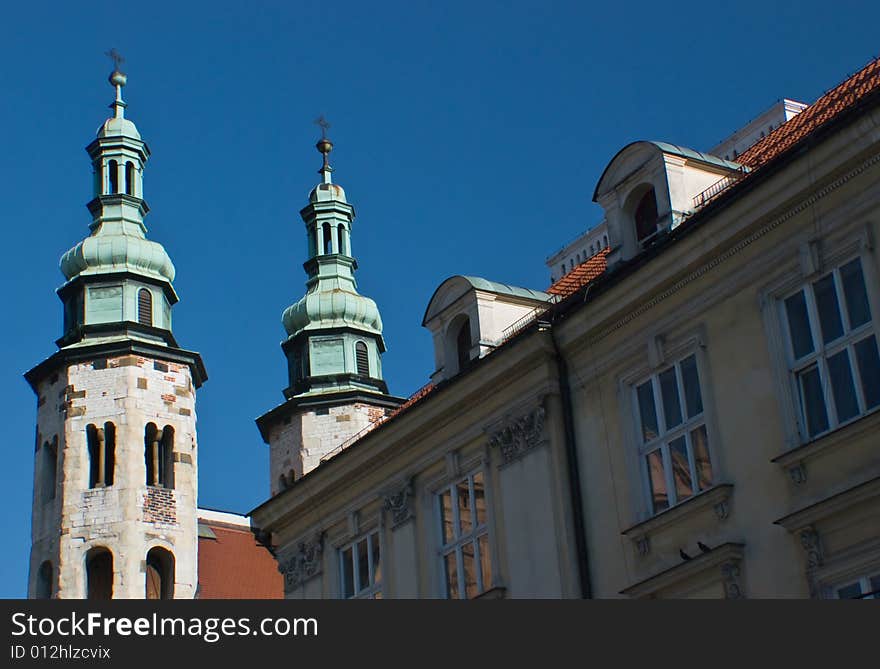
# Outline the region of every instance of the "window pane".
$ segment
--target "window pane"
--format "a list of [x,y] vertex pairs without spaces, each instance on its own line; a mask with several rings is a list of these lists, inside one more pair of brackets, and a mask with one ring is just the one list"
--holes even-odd
[[667,508],[669,505],[661,450],[657,449],[646,456],[653,511],[657,512]]
[[856,599],[861,597],[861,589],[860,584],[857,582],[837,590],[838,597],[841,599]]
[[445,563],[445,567],[447,590],[447,596],[451,599],[459,599],[458,581],[456,561],[456,554],[454,550],[453,552],[446,555],[444,559]]
[[474,548],[474,543],[469,541],[461,546],[462,554],[462,562],[464,589],[466,598],[470,599],[474,597],[478,594],[475,568],[476,568]]
[[795,359],[799,359],[813,351],[813,346],[804,292],[800,291],[785,300],[785,306],[789,327],[792,349]]
[[867,410],[880,405],[880,357],[875,336],[873,335],[856,343],[854,348]]
[[379,537],[377,533],[374,533],[371,537],[372,564],[373,566],[373,576],[372,583],[373,585],[380,584],[382,579],[380,550]]
[[699,490],[704,490],[712,486],[713,480],[711,464],[709,458],[708,443],[706,427],[703,425],[691,432],[691,440],[695,470],[697,478],[697,483]]
[[637,393],[642,427],[643,439],[646,442],[656,438],[658,435],[658,424],[652,384],[650,380],[637,388]]
[[819,373],[816,366],[812,366],[799,374],[799,382],[808,433],[811,437],[828,429],[828,421]]
[[681,408],[674,368],[670,368],[659,375],[666,427],[667,431],[681,423]]
[[342,553],[343,594],[344,597],[350,597],[354,595],[354,576],[352,550],[351,548],[347,548]]
[[677,501],[682,501],[693,495],[693,487],[685,438],[683,436],[669,443],[669,447],[673,478],[676,493]]
[[472,531],[472,522],[470,496],[468,478],[456,484],[456,493],[460,524],[460,537]]
[[441,524],[442,538],[445,545],[454,540],[453,521],[453,514],[451,496],[451,492],[447,489],[439,497],[441,517]]
[[695,356],[690,356],[682,361],[680,366],[685,396],[685,402],[688,418],[692,418],[698,414],[702,413],[703,409],[698,373]]
[[479,472],[474,475],[473,479],[474,501],[476,517],[476,522],[478,526],[484,525],[487,521],[486,514],[486,502],[483,475],[483,472]]
[[843,327],[836,292],[834,285],[833,274],[828,275],[813,284],[814,291],[823,339],[826,344],[838,338],[843,335]]
[[840,268],[840,273],[842,281],[849,320],[851,328],[855,328],[869,321],[871,317],[867,294],[863,275],[860,260],[856,259]]
[[358,575],[357,590],[359,591],[364,589],[370,585],[367,538],[365,538],[357,543],[357,553]]
[[859,409],[854,387],[848,351],[845,349],[828,358],[828,369],[839,423],[847,420],[859,414]]
[[488,542],[488,534],[483,534],[478,539],[478,548],[480,555],[480,562],[482,582],[484,591],[492,587],[492,578],[491,557]]

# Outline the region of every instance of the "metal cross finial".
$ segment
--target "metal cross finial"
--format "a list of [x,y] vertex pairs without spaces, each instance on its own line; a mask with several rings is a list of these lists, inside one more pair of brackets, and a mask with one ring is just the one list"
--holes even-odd
[[322,114],[313,122],[321,128],[322,135],[322,139],[326,139],[326,131],[331,127],[329,122],[325,118],[323,114]]
[[114,64],[114,69],[118,71],[120,70],[120,66],[125,60],[123,56],[114,48],[112,48],[107,52],[104,53],[113,60]]

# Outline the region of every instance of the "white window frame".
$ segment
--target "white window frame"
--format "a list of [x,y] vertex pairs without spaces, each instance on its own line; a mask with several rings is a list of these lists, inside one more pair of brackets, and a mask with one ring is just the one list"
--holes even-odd
[[[467,599],[466,588],[462,585],[463,557],[462,547],[470,542],[473,546],[474,566],[476,578],[477,597],[494,587],[497,569],[492,541],[491,499],[488,490],[489,473],[488,468],[480,465],[459,474],[433,490],[432,498],[435,520],[435,529],[438,542],[437,557],[442,596],[450,599],[446,569],[446,555],[455,554],[456,566],[456,577],[458,581],[458,599]],[[471,530],[465,534],[460,533],[459,508],[457,502],[457,484],[467,480],[471,518]],[[450,492],[451,505],[453,516],[453,539],[448,542],[444,539],[443,528],[442,499],[445,492]],[[474,490],[474,477],[478,475],[482,475],[484,488],[485,518],[483,523],[477,524]],[[484,537],[488,552],[488,562],[491,572],[487,583],[482,567],[482,558],[479,538]]]
[[[384,550],[381,527],[373,527],[359,535],[351,541],[338,547],[337,551],[340,597],[344,599],[382,599],[384,595],[383,591],[385,560],[383,556]],[[368,577],[369,583],[366,587],[360,588],[360,581],[359,559],[357,547],[362,540],[367,540]],[[345,550],[351,550],[352,560],[352,580],[354,593],[350,594],[346,593],[345,574]],[[375,575],[375,566],[373,562],[373,545],[378,549],[381,572],[377,582]]]
[[[866,407],[860,372],[853,345],[873,335],[876,343],[880,347],[880,329],[877,324],[878,310],[870,286],[871,275],[864,253],[851,253],[835,261],[827,268],[801,280],[798,286],[780,295],[777,300],[777,316],[780,324],[787,367],[788,385],[794,404],[796,420],[801,443],[811,442],[880,409],[880,405],[870,408]],[[828,359],[846,350],[859,412],[843,421],[839,420],[828,368]],[[870,313],[869,320],[854,329],[850,327],[849,316],[839,270],[854,260],[859,260]],[[833,284],[844,334],[827,344],[824,341],[814,291],[814,284],[829,276],[833,276]],[[802,373],[815,366],[818,371],[828,427],[820,432],[810,435],[804,396],[799,386]],[[795,358],[788,316],[785,305],[786,300],[802,292],[805,298],[813,350],[800,358]]]
[[862,596],[854,599],[880,599],[880,589],[873,589],[871,582],[872,579],[880,579],[880,570],[873,572],[868,572],[863,575],[856,578],[851,578],[829,587],[832,592],[832,598],[836,599],[840,599],[839,591],[842,589],[852,585],[859,584]]
[[[650,516],[654,516],[688,500],[717,484],[719,479],[718,465],[713,450],[713,431],[710,425],[706,387],[708,377],[706,367],[698,350],[691,348],[680,352],[668,361],[629,383],[632,401],[632,423],[635,427],[634,434],[646,508]],[[686,498],[679,500],[673,476],[669,444],[684,436],[693,493]],[[667,429],[660,382],[660,375],[670,369],[674,369],[682,421],[672,429]],[[694,358],[697,371],[702,408],[701,412],[692,417],[687,416],[686,398],[680,364],[690,357]],[[702,426],[706,433],[707,449],[712,475],[712,479],[706,489],[699,489],[691,433]],[[666,508],[654,509],[650,472],[647,465],[647,455],[659,449],[661,453],[668,504]],[[646,442],[644,438],[638,388],[647,382],[651,383],[658,430],[657,436]]]

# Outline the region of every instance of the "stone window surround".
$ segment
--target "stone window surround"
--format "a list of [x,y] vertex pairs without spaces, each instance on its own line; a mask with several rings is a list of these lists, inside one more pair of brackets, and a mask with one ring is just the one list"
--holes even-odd
[[873,501],[880,501],[880,475],[798,510],[774,521],[775,525],[783,527],[798,541],[805,554],[805,575],[812,598],[831,598],[834,587],[870,571],[880,571],[880,537],[873,538],[829,556],[823,549],[822,537],[824,529],[823,524],[833,516],[858,504]]
[[[636,524],[664,513],[716,487],[724,480],[719,431],[717,427],[711,369],[706,351],[707,339],[705,324],[699,323],[674,334],[653,333],[648,336],[644,356],[638,366],[628,368],[619,374],[617,384],[621,407],[622,432],[630,481],[637,500],[633,506],[637,517],[633,519]],[[635,389],[638,383],[692,354],[696,356],[703,406],[703,423],[706,427],[708,438],[708,448],[713,477],[713,486],[706,490],[655,514],[652,509],[648,476],[641,453],[640,413],[635,394]]]
[[880,279],[880,273],[873,255],[874,245],[870,223],[848,228],[840,234],[802,240],[789,263],[779,263],[777,277],[759,288],[759,304],[761,309],[778,398],[779,396],[786,452],[822,440],[868,415],[880,411],[877,407],[814,438],[807,436],[802,421],[799,396],[791,375],[791,362],[789,358],[783,299],[821,276],[855,258],[860,258],[871,312],[874,332],[880,342]]
[[357,512],[352,512],[349,516],[348,528],[346,533],[336,538],[331,542],[332,552],[332,560],[336,562],[331,567],[330,573],[338,574],[336,583],[330,584],[333,591],[338,598],[342,599],[346,598],[343,591],[343,571],[342,552],[347,548],[351,548],[355,552],[357,543],[371,535],[375,535],[379,545],[381,572],[379,583],[363,589],[350,597],[352,599],[372,599],[377,594],[383,596],[387,574],[387,551],[384,531],[385,527],[381,520],[381,513],[362,525]]
[[427,529],[429,535],[427,560],[433,596],[442,598],[446,597],[445,573],[443,563],[442,525],[438,500],[439,493],[458,479],[481,470],[484,476],[488,537],[493,582],[484,584],[483,596],[489,592],[504,593],[504,586],[500,571],[497,519],[494,508],[494,492],[497,488],[497,480],[493,475],[495,468],[491,466],[489,447],[486,443],[483,448],[476,452],[469,453],[467,457],[462,457],[461,451],[448,451],[444,457],[444,471],[425,482],[420,495],[420,505],[424,518],[429,519]]

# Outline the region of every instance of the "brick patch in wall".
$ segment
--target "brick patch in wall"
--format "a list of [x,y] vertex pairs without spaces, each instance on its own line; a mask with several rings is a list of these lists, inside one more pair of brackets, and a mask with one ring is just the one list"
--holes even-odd
[[143,518],[144,522],[155,523],[176,524],[176,504],[172,490],[164,488],[151,486],[147,488],[147,491],[144,496],[143,509]]
[[140,389],[147,389],[148,385],[148,381],[147,378],[143,377],[138,377],[137,382],[137,387]]
[[173,461],[192,465],[192,458],[189,454],[176,451],[173,454]]
[[176,395],[179,396],[184,397],[189,395],[189,389],[183,386],[175,386],[174,389]]
[[336,416],[336,421],[339,422],[343,422],[350,421],[352,417],[348,414],[344,414],[346,415],[340,415]]
[[109,361],[109,366],[114,367],[139,366],[143,363],[143,360],[133,355],[129,355],[114,359]]
[[82,406],[83,407],[70,407],[66,409],[66,413],[67,417],[75,417],[82,416],[86,414],[86,407]]
[[179,413],[180,415],[189,416],[191,415],[191,410],[187,408],[179,408]]
[[164,401],[169,402],[176,402],[176,396],[171,394],[165,394],[161,395],[161,397]]

